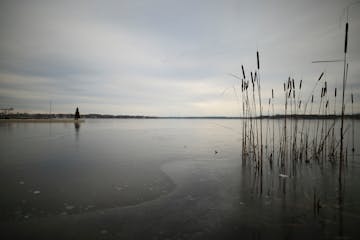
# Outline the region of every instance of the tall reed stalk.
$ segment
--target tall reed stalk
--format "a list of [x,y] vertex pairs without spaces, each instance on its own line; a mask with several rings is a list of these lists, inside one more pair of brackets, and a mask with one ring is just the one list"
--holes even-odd
[[341,187],[342,177],[342,170],[344,159],[343,148],[344,148],[343,144],[344,140],[344,123],[345,103],[344,101],[345,97],[346,80],[347,74],[347,55],[348,35],[348,29],[349,25],[346,21],[345,32],[344,52],[344,65],[343,74],[342,93],[342,98],[341,117],[340,137],[340,155],[339,174],[339,184]]

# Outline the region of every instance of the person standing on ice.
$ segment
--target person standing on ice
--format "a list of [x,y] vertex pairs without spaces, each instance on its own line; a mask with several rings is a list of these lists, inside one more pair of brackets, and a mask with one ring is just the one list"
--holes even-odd
[[75,120],[78,120],[80,117],[80,115],[78,107],[76,109],[75,116]]

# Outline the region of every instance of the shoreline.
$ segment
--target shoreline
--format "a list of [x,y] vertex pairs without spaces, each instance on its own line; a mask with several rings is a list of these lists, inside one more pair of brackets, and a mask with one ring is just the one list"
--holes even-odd
[[3,122],[22,122],[39,123],[82,123],[86,121],[84,119],[74,120],[76,119],[66,118],[61,118],[39,119],[16,119],[12,118],[14,119],[0,119],[0,123]]
[[[121,116],[103,115],[95,116],[97,117],[86,115],[81,118],[82,119],[76,120],[70,117],[69,118],[65,117],[53,118],[35,118],[37,117],[29,118],[0,118],[0,122],[72,122],[76,122],[80,123],[85,122],[85,119],[189,119],[193,120],[202,119],[210,119],[208,120],[216,119],[214,120],[222,119],[226,120],[227,119],[252,120],[250,119],[257,120],[269,120],[267,119],[276,120],[286,119],[307,120],[321,120],[328,119],[337,120],[342,117],[339,115],[303,115],[297,114],[299,115],[281,115],[267,116],[241,117],[212,116],[196,117],[192,116],[184,117],[165,117],[143,116]],[[360,114],[355,114],[353,115],[344,115],[344,119],[353,119],[357,120],[360,119]]]

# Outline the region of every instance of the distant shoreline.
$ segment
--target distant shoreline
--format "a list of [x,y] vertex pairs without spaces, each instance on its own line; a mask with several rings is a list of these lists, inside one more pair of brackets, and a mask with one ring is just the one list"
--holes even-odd
[[[177,117],[166,117],[152,116],[130,115],[113,115],[91,114],[85,114],[81,116],[81,119],[75,120],[73,114],[51,114],[53,115],[45,114],[11,114],[7,115],[0,116],[0,122],[8,121],[31,122],[82,122],[86,119],[286,119],[284,118],[291,119],[340,119],[342,115],[298,115],[285,115],[263,116],[256,116],[251,118],[241,117],[215,116],[199,116]],[[349,119],[360,119],[360,114],[356,114],[352,115],[348,114],[349,115],[344,115],[344,118]]]
[[86,121],[84,119],[74,120],[76,119],[66,118],[47,118],[49,119],[42,118],[44,119],[38,118],[40,119],[32,118],[25,119],[23,118],[10,118],[6,119],[0,119],[0,123],[3,122],[22,122],[41,123],[81,123]]

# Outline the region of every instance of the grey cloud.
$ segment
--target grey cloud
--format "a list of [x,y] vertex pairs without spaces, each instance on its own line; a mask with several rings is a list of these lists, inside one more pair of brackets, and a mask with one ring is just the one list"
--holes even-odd
[[[283,81],[290,75],[305,82],[304,95],[309,94],[318,75],[324,70],[331,87],[337,86],[341,75],[341,66],[330,64],[311,64],[314,59],[342,58],[344,18],[343,10],[350,1],[309,1],[242,1],[236,0],[218,1],[214,0],[182,1],[166,0],[140,1],[32,1],[1,1],[0,10],[0,81],[2,104],[19,104],[26,101],[27,109],[40,109],[41,101],[46,102],[50,99],[62,105],[63,111],[72,104],[82,104],[87,111],[120,114],[122,110],[136,115],[138,111],[167,115],[171,114],[192,115],[202,112],[211,114],[211,105],[215,114],[237,114],[235,97],[231,91],[221,96],[222,91],[239,83],[226,74],[230,73],[241,74],[240,67],[243,63],[248,73],[256,67],[256,50],[259,49],[261,58],[261,74],[265,100],[272,89],[281,90]],[[350,12],[349,71],[349,84],[355,93],[360,91],[356,80],[359,76],[360,49],[356,42],[360,42],[360,18],[355,8]],[[18,81],[12,83],[5,79],[5,75],[21,76]],[[39,82],[34,79],[44,80]]]

